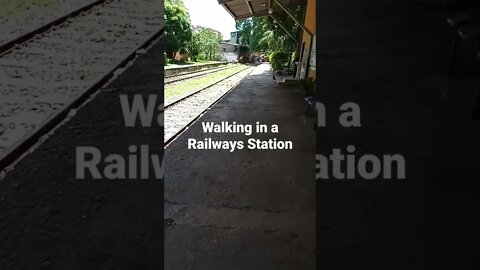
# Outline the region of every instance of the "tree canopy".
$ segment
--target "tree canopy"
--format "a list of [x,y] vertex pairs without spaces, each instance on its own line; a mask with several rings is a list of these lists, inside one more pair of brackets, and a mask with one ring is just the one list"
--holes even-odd
[[[236,28],[241,34],[241,43],[249,47],[253,51],[258,51],[266,53],[275,52],[287,52],[291,51],[293,46],[296,42],[293,38],[291,38],[279,24],[280,23],[297,39],[299,39],[300,29],[296,24],[294,20],[288,16],[288,14],[283,11],[279,11],[272,15],[275,19],[269,16],[265,17],[256,17],[238,20],[236,22]],[[289,11],[294,14],[297,18],[301,18],[303,10],[300,4],[289,8]]]
[[165,49],[167,54],[170,58],[174,58],[176,53],[181,48],[187,48],[188,45],[192,38],[192,34],[190,17],[187,9],[184,4],[182,0],[165,0]]
[[189,45],[188,49],[193,61],[197,61],[200,54],[204,55],[205,59],[211,60],[215,59],[220,48],[220,45],[223,39],[221,34],[213,29],[201,27],[196,27],[193,33],[192,40]]
[[[192,27],[189,13],[182,0],[165,0],[165,50],[168,58],[175,59],[176,53],[188,54],[193,61],[202,60],[214,60],[220,52],[220,47],[222,40],[222,36],[219,32],[209,28],[201,27]],[[261,52],[265,54],[275,53],[285,53],[289,55],[295,48],[296,40],[300,40],[300,28],[288,14],[279,8],[272,16],[247,18],[236,21],[236,28],[240,33],[241,41],[240,54],[248,56],[249,51]],[[289,11],[295,16],[300,19],[303,12],[302,5],[289,6]]]

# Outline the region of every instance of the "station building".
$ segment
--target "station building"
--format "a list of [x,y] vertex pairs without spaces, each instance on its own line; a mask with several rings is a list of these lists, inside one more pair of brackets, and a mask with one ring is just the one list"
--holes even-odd
[[302,35],[302,48],[305,44],[305,52],[302,56],[302,63],[306,63],[306,65],[303,69],[307,77],[315,79],[316,77],[316,0],[307,0],[304,19],[304,24],[307,29],[311,32],[311,35],[304,31]]

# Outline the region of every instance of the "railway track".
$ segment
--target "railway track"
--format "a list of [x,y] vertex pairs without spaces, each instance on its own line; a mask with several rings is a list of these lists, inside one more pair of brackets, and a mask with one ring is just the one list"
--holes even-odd
[[163,18],[161,14],[161,0],[102,0],[94,3],[66,15],[47,25],[3,45],[0,54],[0,124],[0,170],[12,162],[67,116],[69,111],[76,108],[111,79],[146,47],[160,38],[163,31]]
[[185,96],[175,101],[165,105],[164,114],[164,122],[165,126],[164,143],[166,147],[214,105],[239,84],[254,70],[254,67],[248,67],[219,81],[201,89],[188,94]]
[[217,72],[236,67],[234,66],[226,66],[228,67],[213,68],[213,69],[197,71],[179,75],[176,76],[166,77],[164,81],[165,84],[169,84],[189,79],[196,78],[204,76]]

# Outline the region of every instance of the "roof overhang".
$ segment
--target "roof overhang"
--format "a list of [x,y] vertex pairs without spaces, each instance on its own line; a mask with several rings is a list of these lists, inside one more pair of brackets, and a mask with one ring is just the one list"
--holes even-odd
[[280,25],[283,30],[294,40],[298,42],[294,35],[289,32],[274,16],[278,11],[286,13],[289,17],[295,21],[295,23],[311,36],[313,36],[312,32],[305,26],[303,22],[299,20],[296,16],[289,11],[289,6],[296,4],[305,4],[306,0],[216,0],[220,3],[235,20],[253,17],[270,16],[276,23]]
[[[235,19],[242,19],[252,17],[256,17],[267,16],[270,14],[269,11],[274,12],[279,9],[275,5],[273,0],[217,0],[219,4],[223,6],[230,15]],[[282,4],[287,6],[292,4],[296,4],[304,2],[306,0],[281,0]]]
[[251,17],[264,16],[268,16],[268,0],[218,0],[218,3],[221,4],[234,19],[241,19]]

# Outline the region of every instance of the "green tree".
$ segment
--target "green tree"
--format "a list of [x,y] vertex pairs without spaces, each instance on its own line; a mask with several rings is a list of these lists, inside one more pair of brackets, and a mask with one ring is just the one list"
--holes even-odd
[[169,58],[175,58],[176,52],[182,48],[186,48],[191,40],[192,36],[191,23],[189,14],[182,0],[165,0],[165,8],[164,6],[165,14],[165,49]]
[[165,36],[165,51],[167,55],[168,58],[173,59],[175,58],[176,54],[176,53],[180,48],[180,42],[177,36],[169,33],[166,33]]
[[[279,24],[280,22],[288,31],[288,32],[298,39],[300,38],[300,27],[298,27],[293,19],[288,16],[289,15],[282,10],[278,10],[273,15],[275,20],[271,17],[257,17],[244,19],[236,21],[236,28],[241,34],[241,43],[248,46],[253,51],[258,51],[268,54],[272,52],[287,52],[291,51],[296,42],[285,31]],[[294,5],[288,8],[298,19],[303,12],[303,8],[299,5]]]
[[265,45],[260,43],[260,40],[263,38],[264,32],[270,28],[270,23],[268,17],[253,17],[255,18],[250,18],[239,20],[237,21],[236,25],[241,34],[241,44],[249,47],[253,51],[263,51],[269,49]]
[[200,28],[198,32],[194,34],[194,35],[197,40],[195,41],[200,53],[204,53],[208,60],[214,60],[217,55],[219,51],[222,40],[221,34],[214,30],[209,28]]
[[191,57],[193,61],[198,61],[199,54],[203,51],[202,50],[201,46],[202,46],[200,38],[199,32],[193,32],[192,38],[189,44],[188,45],[188,49],[190,56]]

